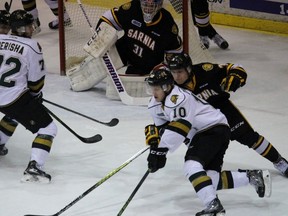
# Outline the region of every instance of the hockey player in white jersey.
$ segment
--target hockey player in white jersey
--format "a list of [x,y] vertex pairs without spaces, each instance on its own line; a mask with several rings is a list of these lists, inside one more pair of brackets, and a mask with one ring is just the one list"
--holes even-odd
[[8,151],[5,145],[15,130],[18,122],[31,132],[37,134],[32,143],[32,147],[30,160],[28,166],[24,172],[22,181],[27,182],[51,182],[51,176],[43,171],[43,167],[48,156],[52,145],[53,139],[56,135],[57,131],[56,125],[45,109],[42,103],[42,90],[44,83],[46,72],[43,56],[40,45],[36,41],[31,38],[34,30],[33,23],[34,20],[32,15],[23,10],[16,10],[11,15],[9,21],[11,29],[12,35],[1,34],[0,37],[0,102],[0,111],[5,115],[0,124],[0,148],[2,155],[6,155]]
[[197,97],[192,93],[179,87],[174,85],[173,77],[167,68],[162,66],[154,68],[147,78],[147,88],[153,96],[148,106],[148,108],[154,121],[153,125],[145,126],[146,143],[151,146],[148,158],[148,168],[152,173],[165,166],[167,153],[175,151],[183,142],[187,145],[188,149],[185,156],[184,173],[186,177],[192,184],[198,196],[206,208],[195,215],[197,216],[210,215],[216,216],[225,215],[225,211],[217,195],[216,190],[234,188],[250,184],[255,187],[259,197],[270,196],[271,190],[271,181],[269,171],[255,170],[221,171],[224,155],[229,143],[230,131],[226,118],[220,111],[214,108],[205,101]]

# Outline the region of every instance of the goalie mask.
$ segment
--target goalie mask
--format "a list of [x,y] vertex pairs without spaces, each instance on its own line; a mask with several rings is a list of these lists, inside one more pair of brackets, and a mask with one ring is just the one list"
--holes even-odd
[[8,12],[5,10],[0,10],[0,34],[6,34],[10,31],[10,27],[9,22],[10,16],[9,12]]
[[18,36],[27,37],[31,37],[34,30],[33,22],[34,20],[32,15],[24,10],[16,10],[11,14],[10,19],[10,24],[12,33]]
[[151,23],[154,17],[162,7],[163,3],[163,0],[140,0],[141,7],[143,15],[144,22],[147,23]]

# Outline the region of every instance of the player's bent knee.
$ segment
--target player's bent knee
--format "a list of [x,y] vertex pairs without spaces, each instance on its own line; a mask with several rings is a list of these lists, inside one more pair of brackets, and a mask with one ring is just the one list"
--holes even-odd
[[184,171],[184,175],[189,181],[189,179],[192,175],[201,171],[203,171],[203,167],[202,164],[197,161],[190,160],[186,160],[188,161],[185,161],[183,171]]
[[49,136],[55,137],[57,134],[58,129],[57,128],[56,124],[52,121],[49,125],[44,128],[40,128],[37,133],[40,134],[51,135]]

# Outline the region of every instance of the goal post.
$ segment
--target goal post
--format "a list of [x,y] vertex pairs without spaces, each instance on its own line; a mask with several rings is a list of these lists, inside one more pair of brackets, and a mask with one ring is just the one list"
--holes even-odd
[[[87,54],[82,48],[91,36],[91,32],[86,20],[76,0],[64,0],[64,3],[60,0],[59,3],[59,28],[60,62],[60,67],[61,75],[65,75],[66,70],[78,64],[80,64]],[[182,38],[184,51],[189,53],[194,64],[195,63],[199,63],[205,61],[213,62],[214,59],[209,52],[201,42],[192,20],[190,0],[164,0],[163,7],[171,13],[177,24],[179,29],[179,33]],[[95,27],[99,19],[103,14],[106,11],[114,7],[118,7],[123,4],[129,2],[129,0],[80,0],[93,26]],[[73,27],[65,27],[63,24],[63,17],[60,13],[64,11],[64,5],[72,21]]]

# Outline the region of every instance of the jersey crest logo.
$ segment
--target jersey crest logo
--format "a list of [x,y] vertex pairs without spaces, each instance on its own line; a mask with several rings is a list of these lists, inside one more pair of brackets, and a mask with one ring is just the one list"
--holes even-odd
[[211,64],[203,64],[202,66],[203,70],[208,71],[212,70],[213,69],[213,65]]
[[131,6],[131,5],[130,1],[129,3],[127,3],[123,5],[122,6],[123,10],[129,10]]
[[178,99],[179,95],[172,95],[170,99],[172,103],[176,104]]
[[138,21],[133,19],[131,22],[132,24],[140,28],[142,26],[141,22]]
[[172,33],[177,35],[178,33],[178,27],[174,24],[172,27]]

